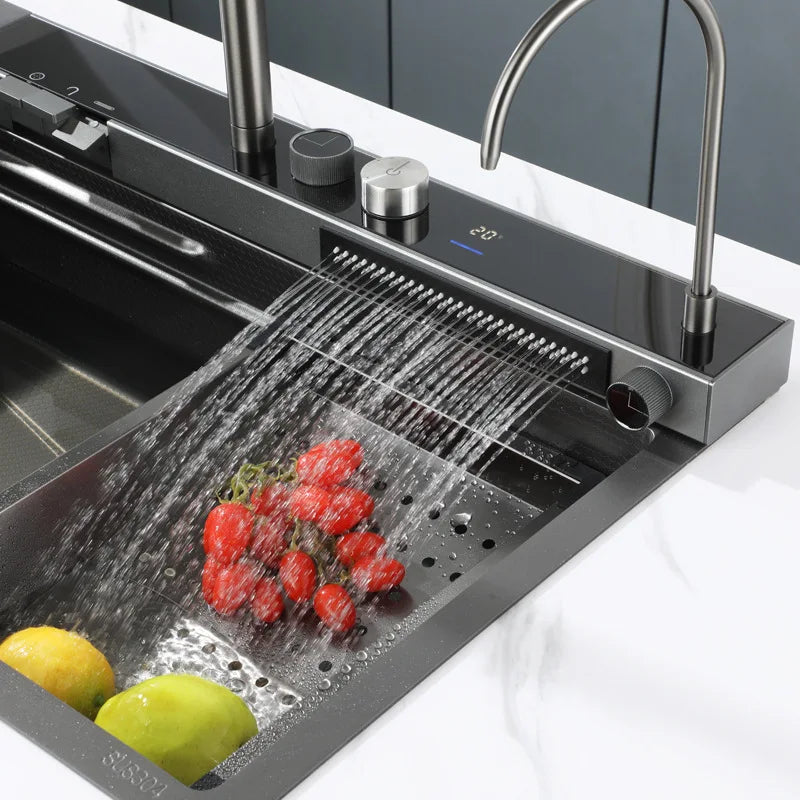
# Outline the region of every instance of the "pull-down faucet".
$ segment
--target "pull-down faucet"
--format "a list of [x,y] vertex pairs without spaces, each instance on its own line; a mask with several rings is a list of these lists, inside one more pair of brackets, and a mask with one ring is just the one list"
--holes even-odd
[[[724,39],[717,15],[709,0],[685,0],[699,23],[705,40],[707,60],[707,77],[697,210],[694,267],[691,285],[687,286],[682,328],[689,334],[709,334],[715,327],[717,293],[711,283],[718,185],[719,163],[726,76],[726,56]],[[511,55],[494,90],[484,123],[481,147],[481,164],[484,169],[495,169],[501,152],[502,138],[508,114],[516,91],[528,67],[547,41],[563,23],[593,0],[557,0],[532,26]]]
[[231,123],[231,139],[234,152],[254,164],[274,147],[274,134],[267,27],[266,0],[219,0],[220,13]]

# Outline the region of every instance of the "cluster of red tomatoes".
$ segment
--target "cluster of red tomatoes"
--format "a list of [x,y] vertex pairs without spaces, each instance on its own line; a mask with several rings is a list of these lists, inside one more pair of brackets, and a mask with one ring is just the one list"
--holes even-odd
[[363,463],[363,448],[356,440],[336,440],[323,441],[298,457],[293,468],[287,471],[274,462],[244,465],[231,480],[227,497],[209,513],[205,523],[203,543],[206,556],[202,577],[202,592],[207,603],[222,615],[231,615],[248,605],[254,617],[264,623],[275,623],[285,611],[285,597],[296,604],[312,603],[316,615],[331,630],[342,633],[352,628],[356,620],[356,599],[397,587],[405,577],[404,565],[386,555],[387,541],[376,532],[352,529],[366,521],[374,511],[374,499],[366,492],[345,484]]

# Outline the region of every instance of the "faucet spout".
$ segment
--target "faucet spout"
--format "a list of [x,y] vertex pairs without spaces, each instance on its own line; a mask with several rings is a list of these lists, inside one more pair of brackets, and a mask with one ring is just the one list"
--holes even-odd
[[267,29],[267,17],[265,0],[219,0],[229,105],[230,110],[232,147],[235,153],[256,157],[263,154],[274,147],[274,131]]
[[[726,55],[724,39],[717,14],[709,0],[685,0],[700,25],[705,42],[707,62],[706,89],[697,208],[693,277],[687,289],[682,326],[688,334],[709,334],[715,329],[717,293],[711,283],[716,217],[720,153],[726,77]],[[491,99],[484,123],[481,145],[481,164],[484,169],[495,170],[501,153],[503,133],[511,105],[517,89],[530,64],[553,34],[571,17],[593,0],[557,0],[532,26],[514,50],[502,72]]]

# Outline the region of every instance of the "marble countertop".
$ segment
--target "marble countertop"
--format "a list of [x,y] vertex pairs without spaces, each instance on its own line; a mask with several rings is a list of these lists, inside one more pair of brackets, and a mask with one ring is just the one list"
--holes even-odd
[[[794,800],[800,795],[800,591],[797,574],[800,567],[800,471],[794,457],[800,450],[800,367],[796,356],[787,386],[427,679],[296,789],[291,800],[350,800],[356,787],[381,799],[448,796],[531,800],[704,798]],[[364,150],[421,158],[437,178],[634,257],[687,277],[691,271],[694,227],[505,155],[494,174],[480,171],[476,144],[275,65],[273,72],[275,112],[302,125],[346,128]],[[36,13],[215,88],[225,88],[221,44],[109,0],[15,0]],[[717,238],[714,284],[721,290],[789,317],[800,318],[800,267],[726,239]],[[54,795],[64,800],[100,800],[104,795],[0,722],[0,752],[6,765],[3,794],[18,800]]]

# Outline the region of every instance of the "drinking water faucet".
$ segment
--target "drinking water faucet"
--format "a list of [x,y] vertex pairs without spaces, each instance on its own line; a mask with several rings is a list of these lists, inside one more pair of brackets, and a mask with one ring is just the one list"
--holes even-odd
[[[717,200],[720,150],[726,74],[726,56],[724,39],[716,12],[709,0],[685,0],[699,23],[705,40],[707,61],[707,77],[697,210],[693,278],[686,291],[682,328],[689,334],[705,335],[715,330],[717,293],[711,283]],[[508,114],[516,91],[528,67],[547,41],[563,23],[593,0],[557,0],[532,26],[511,55],[494,90],[484,123],[481,146],[481,164],[484,169],[495,169],[501,153],[502,138]]]
[[230,113],[232,147],[236,154],[255,161],[274,147],[274,123],[273,119],[267,27],[266,0],[219,0],[220,13]]

